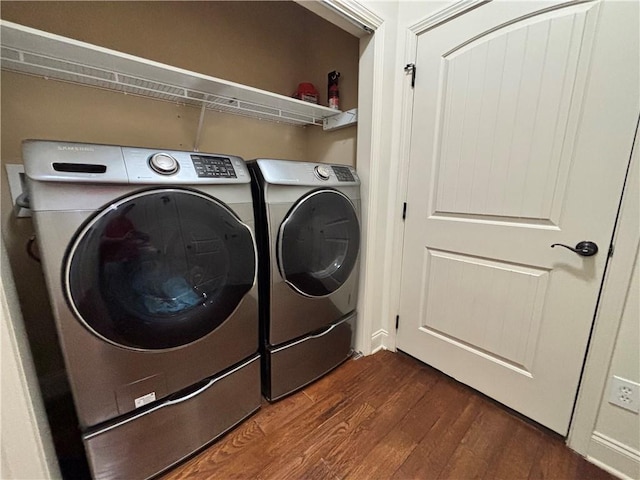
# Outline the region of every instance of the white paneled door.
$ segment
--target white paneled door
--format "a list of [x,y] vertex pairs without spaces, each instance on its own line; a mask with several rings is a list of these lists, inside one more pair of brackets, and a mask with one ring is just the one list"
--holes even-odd
[[[638,87],[638,2],[597,1],[556,4],[550,2],[496,1],[479,7],[418,35],[408,178],[398,348],[414,356],[563,435],[567,432],[601,283],[639,112]],[[554,243],[574,246],[581,241],[594,241],[600,248],[595,256],[582,256]]]

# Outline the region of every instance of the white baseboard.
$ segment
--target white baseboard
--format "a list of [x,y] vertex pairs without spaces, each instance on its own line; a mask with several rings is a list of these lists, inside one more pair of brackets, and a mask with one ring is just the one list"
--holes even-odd
[[604,470],[624,480],[636,480],[640,479],[640,452],[626,445],[598,432],[594,432],[591,437],[588,449],[587,459]]
[[386,344],[386,340],[388,336],[388,331],[381,329],[373,333],[371,342],[372,354],[384,349]]

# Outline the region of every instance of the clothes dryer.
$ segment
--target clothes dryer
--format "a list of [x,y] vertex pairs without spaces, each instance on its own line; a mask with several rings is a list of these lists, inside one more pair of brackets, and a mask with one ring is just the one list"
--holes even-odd
[[30,200],[43,268],[87,456],[94,478],[146,478],[158,474],[239,423],[260,406],[260,375],[258,345],[257,266],[250,175],[242,158],[226,155],[87,144],[29,140],[22,145]]
[[269,159],[259,159],[249,164],[254,182],[260,266],[259,270],[263,395],[270,401],[283,397],[320,377],[351,356],[353,332],[355,328],[360,240],[360,181],[353,167]]

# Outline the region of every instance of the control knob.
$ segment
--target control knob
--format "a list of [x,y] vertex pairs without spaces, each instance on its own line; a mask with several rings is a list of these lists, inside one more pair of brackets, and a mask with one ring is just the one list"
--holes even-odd
[[177,172],[179,168],[179,164],[175,158],[170,155],[166,153],[156,153],[150,158],[149,163],[150,167],[155,171],[160,174],[165,175],[169,175],[173,174]]
[[330,171],[327,167],[319,165],[314,168],[314,172],[317,177],[322,180],[328,180],[330,177]]

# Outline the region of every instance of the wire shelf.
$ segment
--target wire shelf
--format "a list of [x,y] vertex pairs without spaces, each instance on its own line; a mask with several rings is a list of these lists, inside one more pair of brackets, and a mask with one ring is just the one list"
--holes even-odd
[[325,119],[341,112],[326,107],[308,103],[295,99],[167,65],[4,21],[0,21],[0,32],[3,46],[0,50],[1,68],[8,71],[99,88],[176,103],[200,107],[204,105],[206,109],[299,126],[310,125],[323,125]]

